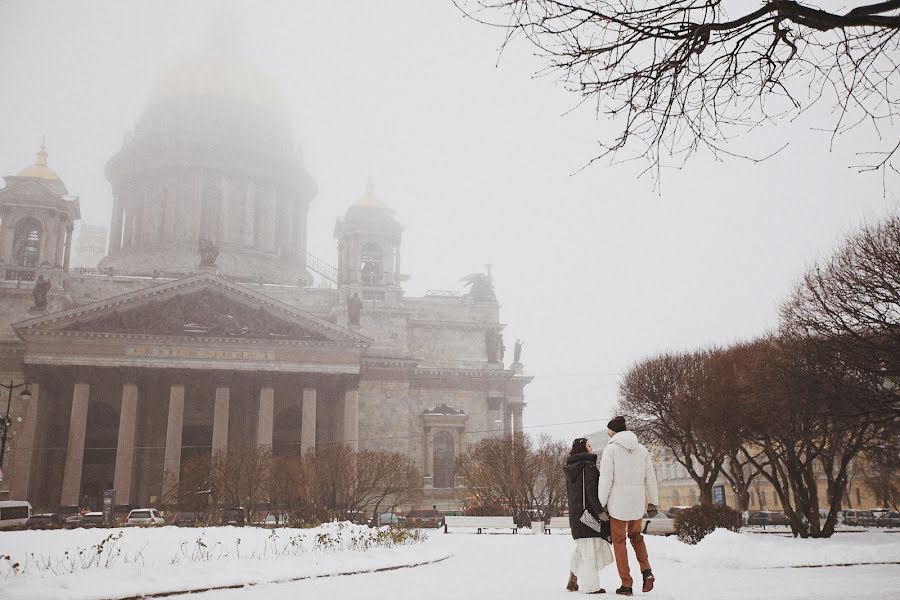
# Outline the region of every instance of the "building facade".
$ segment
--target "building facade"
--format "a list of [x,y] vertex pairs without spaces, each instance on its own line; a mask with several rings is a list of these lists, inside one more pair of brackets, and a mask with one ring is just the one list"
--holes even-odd
[[307,253],[307,211],[317,189],[296,151],[283,107],[271,82],[229,46],[206,50],[172,70],[160,83],[134,129],[105,168],[114,197],[108,252],[97,269],[69,269],[71,234],[79,215],[79,202],[50,168],[43,148],[34,165],[9,178],[0,192],[0,373],[5,381],[28,382],[32,397],[26,401],[11,393],[12,430],[0,490],[5,498],[30,500],[36,508],[70,510],[97,504],[103,491],[113,489],[119,508],[161,502],[164,481],[177,480],[186,457],[238,447],[268,448],[276,455],[299,454],[330,444],[397,451],[411,458],[422,471],[425,503],[456,508],[465,496],[454,473],[454,459],[462,449],[484,437],[521,431],[527,377],[520,364],[505,365],[499,305],[493,295],[438,293],[417,298],[404,295],[401,259],[402,230],[393,212],[369,188],[336,223],[337,267]]

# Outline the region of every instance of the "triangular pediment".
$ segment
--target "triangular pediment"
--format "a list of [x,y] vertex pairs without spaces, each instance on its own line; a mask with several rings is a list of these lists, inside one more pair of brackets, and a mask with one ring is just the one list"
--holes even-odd
[[323,342],[368,343],[369,339],[345,328],[335,325],[250,289],[209,273],[202,273],[138,291],[106,299],[73,309],[17,323],[13,327],[23,339],[31,332],[89,333],[259,340],[285,340]]

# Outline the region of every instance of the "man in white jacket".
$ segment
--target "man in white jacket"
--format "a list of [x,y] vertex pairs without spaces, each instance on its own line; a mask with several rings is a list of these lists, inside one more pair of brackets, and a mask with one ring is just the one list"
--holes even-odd
[[642,520],[645,510],[652,516],[656,513],[658,502],[658,486],[654,467],[647,449],[639,443],[634,433],[627,430],[624,417],[618,416],[608,423],[609,442],[603,452],[599,467],[598,493],[601,504],[606,507],[610,519],[612,543],[616,562],[622,585],[615,593],[631,597],[633,580],[630,574],[626,544],[626,537],[630,540],[640,566],[643,579],[643,593],[653,590],[654,580],[642,534]]

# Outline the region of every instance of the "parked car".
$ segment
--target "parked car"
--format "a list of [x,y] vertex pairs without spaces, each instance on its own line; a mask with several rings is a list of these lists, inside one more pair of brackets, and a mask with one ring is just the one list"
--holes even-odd
[[378,526],[388,526],[403,527],[406,523],[406,517],[392,513],[383,513],[378,516],[377,523]]
[[64,519],[57,513],[42,513],[40,514],[34,514],[27,520],[27,529],[55,529],[63,527],[65,523]]
[[751,513],[747,521],[747,525],[752,526],[762,526],[785,525],[789,525],[790,522],[788,518],[784,513],[777,511],[758,511]]
[[246,524],[246,519],[245,512],[243,507],[234,507],[232,508],[222,509],[220,524],[222,525],[243,526]]
[[346,520],[352,523],[365,525],[369,523],[369,518],[365,512],[356,510],[358,511],[348,511],[346,514]]
[[165,521],[161,514],[154,508],[131,509],[126,520],[126,525],[133,526],[156,526],[165,525]]
[[198,525],[199,521],[198,515],[193,512],[182,512],[176,512],[172,523],[174,526],[185,527],[194,527]]
[[669,517],[665,514],[659,513],[654,517],[650,517],[645,513],[644,517],[645,521],[643,533],[649,535],[660,535],[667,536],[675,533],[674,523],[674,519]]
[[406,521],[407,526],[413,528],[436,528],[442,526],[442,520],[436,510],[430,509],[425,510],[412,510],[407,514]]
[[677,514],[687,509],[692,508],[689,506],[672,506],[666,511],[665,515],[669,518],[674,520]]
[[70,516],[66,521],[66,525],[70,525],[76,527],[84,527],[88,528],[93,527],[103,527],[104,524],[103,519],[103,513],[99,512],[89,512],[82,515],[74,515],[81,518],[73,520]]
[[0,529],[8,529],[24,527],[32,516],[32,507],[30,503],[26,501],[6,500],[0,502]]
[[262,519],[258,519],[253,521],[253,525],[257,526],[272,527],[279,525],[279,521],[283,525],[286,521],[283,519],[279,520],[278,516],[271,513],[267,513]]
[[878,518],[877,522],[877,526],[882,527],[900,527],[900,512],[889,511],[884,513]]
[[876,520],[874,514],[869,510],[864,510],[848,509],[843,512],[844,518],[844,524],[850,526],[855,526],[870,527],[876,525]]

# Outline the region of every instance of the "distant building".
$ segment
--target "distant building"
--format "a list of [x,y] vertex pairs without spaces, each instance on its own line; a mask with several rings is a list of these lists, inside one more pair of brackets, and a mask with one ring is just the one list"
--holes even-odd
[[[98,507],[104,490],[113,489],[120,509],[161,502],[164,477],[176,483],[187,457],[235,448],[268,448],[275,456],[297,455],[334,444],[395,451],[408,456],[421,470],[423,504],[459,508],[466,496],[455,474],[455,457],[468,446],[486,437],[521,432],[528,375],[505,365],[500,306],[493,295],[430,294],[424,297],[406,297],[400,259],[402,230],[392,210],[369,187],[336,222],[337,261],[324,261],[307,253],[307,213],[318,188],[298,155],[284,107],[274,85],[233,47],[209,48],[164,76],[133,131],[105,167],[113,195],[109,246],[97,273],[68,269],[73,223],[80,218],[78,199],[70,197],[59,176],[47,167],[46,153],[0,188],[0,371],[6,379],[31,383],[32,399],[12,398],[15,435],[4,465],[0,494],[30,501],[38,510]],[[86,229],[90,249],[100,246],[101,230]],[[315,274],[329,285],[314,286]]]
[[72,262],[74,266],[86,268],[96,268],[101,259],[106,256],[107,244],[107,227],[100,225],[89,225],[85,223],[81,223],[78,228],[76,235],[77,240]]

